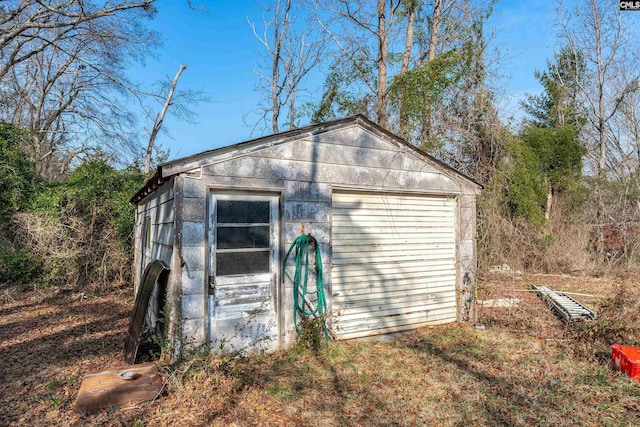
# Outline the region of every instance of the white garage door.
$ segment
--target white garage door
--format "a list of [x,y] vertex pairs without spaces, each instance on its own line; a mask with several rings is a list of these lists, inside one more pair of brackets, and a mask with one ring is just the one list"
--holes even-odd
[[453,198],[400,195],[353,193],[333,193],[332,202],[332,268],[331,277],[333,301],[332,309],[334,316],[333,328],[339,338],[352,338],[411,329],[424,325],[456,321],[455,272],[455,203]]

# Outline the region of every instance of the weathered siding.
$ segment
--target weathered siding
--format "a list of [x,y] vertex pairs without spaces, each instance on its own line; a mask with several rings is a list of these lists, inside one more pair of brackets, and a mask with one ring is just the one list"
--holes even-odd
[[[175,219],[174,210],[174,195],[173,180],[169,180],[160,188],[137,205],[136,210],[136,221],[134,241],[135,273],[134,283],[136,293],[140,283],[142,274],[147,265],[154,260],[161,260],[170,266],[174,244]],[[150,218],[150,227],[151,237],[150,248],[146,247],[145,218]]]
[[[180,286],[180,281],[175,272],[181,272],[181,263],[176,255],[177,240],[175,207],[182,204],[175,200],[176,183],[180,178],[168,180],[153,193],[138,203],[136,209],[136,221],[134,241],[134,286],[136,294],[140,284],[141,277],[147,265],[155,260],[162,260],[170,269],[166,292],[166,306],[160,307],[157,301],[149,303],[160,308],[168,321],[166,322],[167,342],[172,352],[164,356],[173,361],[180,351],[180,339],[175,328],[180,328],[180,313],[176,303],[180,299],[175,297]],[[150,247],[146,248],[146,234],[145,221],[147,217],[150,221]],[[159,290],[156,286],[151,298],[157,300]]]

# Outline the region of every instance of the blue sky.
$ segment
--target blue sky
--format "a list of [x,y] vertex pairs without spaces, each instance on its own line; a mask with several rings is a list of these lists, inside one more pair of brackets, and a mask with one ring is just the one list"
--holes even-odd
[[[182,122],[168,116],[164,124],[170,135],[159,134],[157,143],[171,152],[171,158],[182,157],[261,136],[262,132],[253,130],[245,122],[245,116],[249,122],[256,120],[250,113],[256,108],[259,96],[254,89],[258,80],[252,69],[258,65],[260,46],[247,22],[247,17],[258,25],[261,21],[261,12],[256,1],[205,2],[196,0],[196,4],[208,4],[208,13],[199,13],[189,9],[186,0],[158,1],[158,14],[150,26],[161,34],[164,44],[156,58],[149,58],[145,66],[132,69],[133,78],[142,81],[152,82],[175,75],[180,64],[189,64],[179,82],[179,88],[189,88],[206,92],[211,101],[196,106],[195,124]],[[518,116],[518,102],[524,94],[538,92],[541,88],[533,76],[534,69],[544,69],[548,58],[552,56],[556,42],[554,24],[554,1],[532,1],[524,2],[503,0],[496,5],[494,13],[489,22],[489,31],[495,31],[493,44],[502,58],[498,87],[503,117]]]

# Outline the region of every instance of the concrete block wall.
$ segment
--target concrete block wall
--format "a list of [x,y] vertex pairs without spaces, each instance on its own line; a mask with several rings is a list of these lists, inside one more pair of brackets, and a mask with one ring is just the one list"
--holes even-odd
[[461,321],[475,321],[475,302],[473,301],[475,291],[477,267],[476,240],[476,198],[475,194],[463,194],[458,197],[458,258],[460,277],[458,278],[459,286],[459,316]]
[[182,344],[185,350],[195,347],[205,343],[207,324],[207,268],[207,207],[207,191],[201,180],[184,175],[179,178],[181,186],[180,191],[176,193],[177,205],[177,232],[180,238],[182,263],[180,278],[181,282],[181,292]]

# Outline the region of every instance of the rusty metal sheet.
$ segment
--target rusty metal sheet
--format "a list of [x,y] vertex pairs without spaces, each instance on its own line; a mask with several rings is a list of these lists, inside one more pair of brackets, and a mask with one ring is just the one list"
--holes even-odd
[[125,361],[130,364],[134,364],[140,340],[140,334],[144,321],[149,303],[149,300],[156,283],[166,289],[166,282],[168,277],[169,269],[162,261],[155,260],[146,267],[141,283],[142,283],[135,300],[134,311],[130,320],[126,344],[125,345]]
[[163,378],[154,362],[145,364],[90,373],[84,376],[76,401],[75,407],[78,412],[92,414],[106,408],[115,408],[133,405],[143,402],[152,400],[158,397],[162,391],[163,385]]

